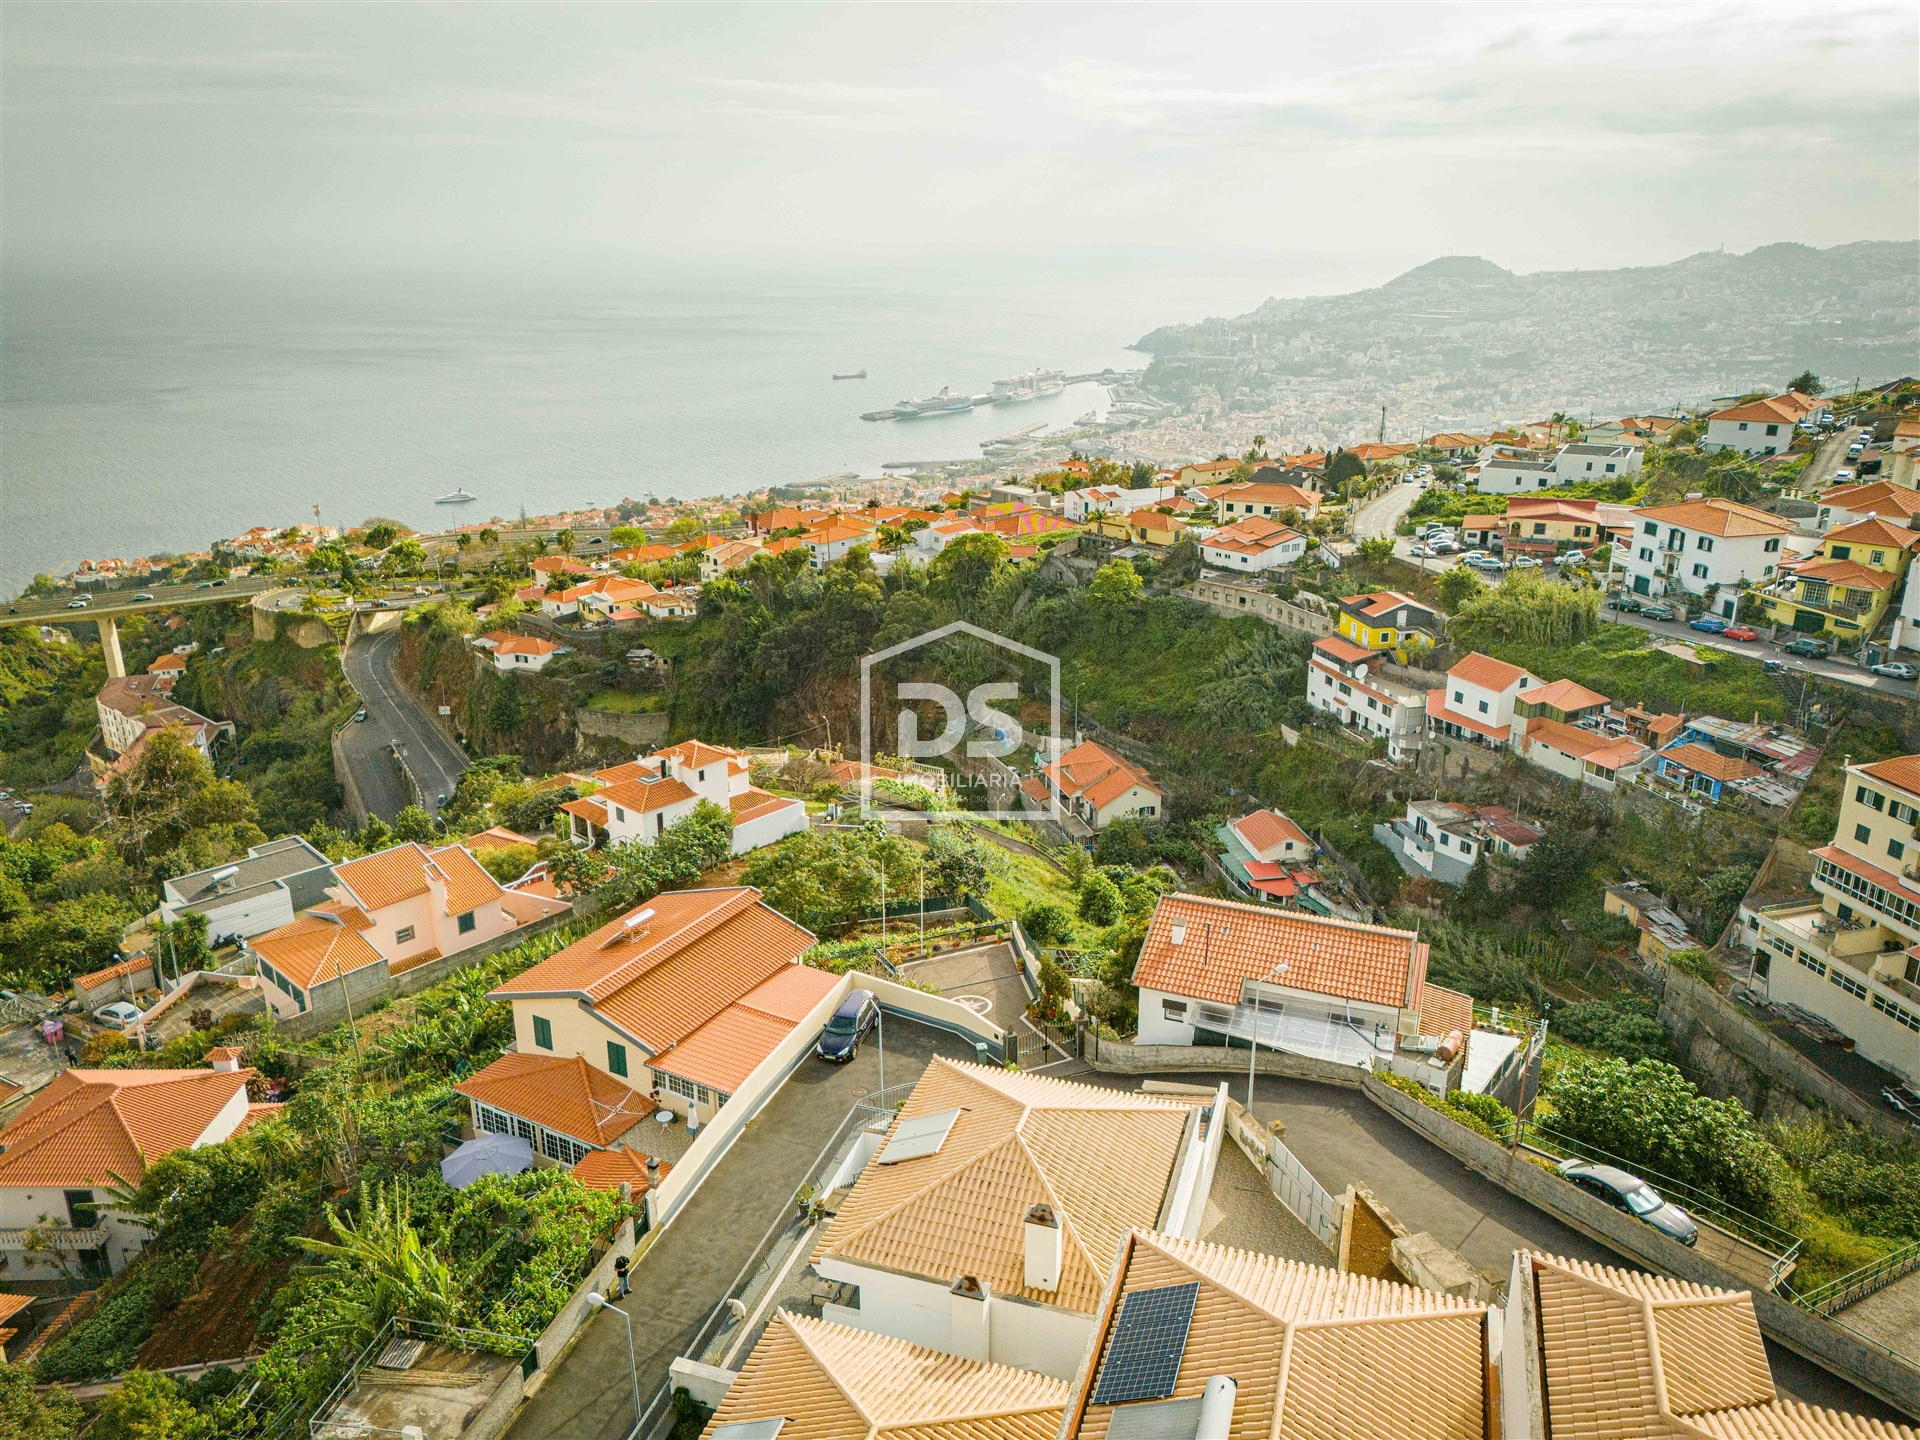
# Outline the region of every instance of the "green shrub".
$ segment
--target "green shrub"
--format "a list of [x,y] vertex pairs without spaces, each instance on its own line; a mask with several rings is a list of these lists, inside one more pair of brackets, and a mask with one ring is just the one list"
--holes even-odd
[[1622,1000],[1582,1000],[1555,1011],[1551,1017],[1552,1030],[1560,1038],[1633,1063],[1643,1059],[1669,1059],[1667,1039],[1653,1002],[1642,997]]
[[103,1288],[103,1297],[90,1314],[44,1351],[34,1370],[39,1382],[87,1380],[117,1374],[129,1368],[137,1351],[166,1313],[188,1294],[199,1263],[199,1255],[189,1251],[151,1249]]
[[1072,919],[1061,906],[1048,902],[1037,902],[1026,909],[1019,918],[1027,938],[1034,944],[1044,946],[1058,946],[1070,940],[1073,932]]
[[1113,924],[1121,912],[1122,898],[1119,889],[1103,871],[1094,871],[1087,876],[1081,885],[1078,903],[1079,916],[1090,924],[1103,926]]

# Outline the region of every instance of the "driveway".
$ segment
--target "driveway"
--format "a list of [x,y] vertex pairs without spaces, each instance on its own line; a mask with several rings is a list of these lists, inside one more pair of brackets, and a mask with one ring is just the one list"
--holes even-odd
[[343,669],[362,699],[369,719],[348,726],[342,738],[346,759],[362,799],[371,812],[390,822],[402,807],[412,802],[389,759],[388,743],[397,740],[407,753],[407,762],[422,790],[422,802],[430,816],[438,813],[437,795],[451,797],[460,774],[470,762],[458,744],[441,731],[427,708],[400,683],[392,669],[399,636],[391,631],[359,638],[342,657]]
[[[754,1120],[632,1270],[632,1295],[618,1306],[633,1319],[634,1358],[644,1407],[666,1383],[670,1361],[686,1352],[713,1311],[729,1296],[778,1230],[799,1219],[793,1196],[841,1137],[855,1099],[878,1088],[878,1046],[867,1042],[853,1061],[837,1067],[809,1056]],[[513,1422],[509,1440],[624,1440],[634,1420],[626,1355],[627,1329],[611,1316],[592,1319]],[[917,1078],[934,1054],[972,1061],[972,1047],[951,1034],[894,1017],[886,1021],[886,1064],[889,1089]]]
[[[1638,1269],[1590,1239],[1505,1191],[1382,1111],[1358,1091],[1262,1075],[1255,1083],[1253,1114],[1262,1121],[1278,1118],[1286,1124],[1284,1142],[1325,1188],[1337,1197],[1351,1183],[1365,1184],[1412,1232],[1426,1231],[1466,1255],[1473,1264],[1502,1278],[1509,1274],[1513,1250],[1523,1247],[1566,1257]],[[1766,1347],[1777,1385],[1804,1402],[1887,1419],[1905,1418],[1872,1397],[1769,1341]],[[1229,1083],[1232,1096],[1245,1100],[1247,1079],[1244,1071],[1152,1077],[1195,1083]],[[1073,1076],[1077,1081],[1131,1090],[1147,1077],[1084,1073]]]
[[933,986],[939,994],[968,1007],[992,1023],[1017,1033],[1021,1067],[1031,1069],[1061,1058],[1062,1051],[1050,1050],[1044,1036],[1026,1019],[1026,1010],[1031,998],[1022,970],[1010,944],[1001,943],[948,952],[900,965],[902,978],[916,984]]

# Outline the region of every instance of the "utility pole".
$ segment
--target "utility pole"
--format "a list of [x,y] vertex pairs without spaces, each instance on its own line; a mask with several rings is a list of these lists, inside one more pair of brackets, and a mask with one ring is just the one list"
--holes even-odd
[[1384,436],[1387,410],[1383,404],[1381,411],[1381,417],[1378,436],[1378,442],[1384,444]]

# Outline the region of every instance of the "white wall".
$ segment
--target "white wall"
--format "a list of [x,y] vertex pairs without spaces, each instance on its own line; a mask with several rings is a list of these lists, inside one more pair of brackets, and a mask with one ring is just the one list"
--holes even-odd
[[[827,1306],[824,1318],[854,1328],[907,1341],[950,1354],[958,1353],[953,1337],[951,1280],[938,1282],[879,1270],[838,1259],[827,1259],[815,1267],[824,1278],[860,1286],[860,1307]],[[988,1358],[995,1363],[1013,1365],[1070,1381],[1074,1378],[1094,1333],[1094,1316],[1025,1299],[992,1294],[988,1301]]]
[[[1785,536],[1726,537],[1702,534],[1636,515],[1633,534],[1625,564],[1629,590],[1656,595],[1679,591],[1703,596],[1710,585],[1723,587],[1714,612],[1731,616],[1738,600],[1731,590],[1743,581],[1756,585],[1773,578],[1781,561],[1788,556]],[[1677,528],[1685,548],[1671,551],[1665,548]],[[1675,557],[1674,573],[1667,577],[1661,569],[1668,553]],[[1648,590],[1642,592],[1634,580],[1642,575],[1649,580]],[[1695,575],[1695,566],[1705,567],[1705,575]],[[1711,549],[1702,549],[1700,540],[1711,541]],[[1647,534],[1649,524],[1654,525],[1658,534]]]
[[801,833],[809,827],[804,803],[795,799],[789,806],[734,827],[731,854],[741,855],[774,843],[790,835]]
[[[1190,1046],[1194,1044],[1194,1028],[1192,1022],[1192,1002],[1182,997],[1146,987],[1138,987],[1138,1043],[1145,1045],[1173,1045]],[[1187,1019],[1183,1021],[1166,1018],[1162,1002],[1167,1000],[1188,1005]]]
[[[1513,724],[1513,700],[1522,690],[1531,688],[1537,683],[1529,677],[1522,677],[1518,683],[1507,690],[1497,691],[1449,676],[1446,685],[1445,707],[1478,722],[1496,728]],[[1480,707],[1484,702],[1487,708],[1483,711]]]
[[[1795,960],[1784,959],[1779,952],[1789,942],[1784,938],[1775,938],[1767,985],[1769,998],[1799,1005],[1827,1019],[1855,1042],[1856,1053],[1910,1081],[1920,1082],[1920,1037],[1886,1014],[1872,1008],[1870,1001],[1857,998]],[[1872,984],[1845,966],[1828,961],[1829,973],[1837,969],[1849,978],[1866,985],[1870,995],[1875,993]],[[1904,1000],[1904,1009],[1917,1009],[1911,1000]]]
[[1750,421],[1746,422],[1710,419],[1703,447],[1710,452],[1729,447],[1747,455],[1763,455],[1785,452],[1795,436],[1795,425],[1783,419],[1778,422]]

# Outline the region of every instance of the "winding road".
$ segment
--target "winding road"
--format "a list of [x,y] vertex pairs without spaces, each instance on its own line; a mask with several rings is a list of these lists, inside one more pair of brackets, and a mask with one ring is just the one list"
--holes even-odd
[[422,804],[429,815],[437,815],[444,797],[452,797],[459,776],[470,762],[460,746],[440,729],[429,709],[399,682],[393,667],[398,644],[398,633],[391,632],[358,638],[342,656],[343,670],[361,697],[368,719],[348,726],[341,738],[346,760],[361,798],[370,812],[389,822],[413,799],[391,761],[389,745],[398,742],[420,787]]

